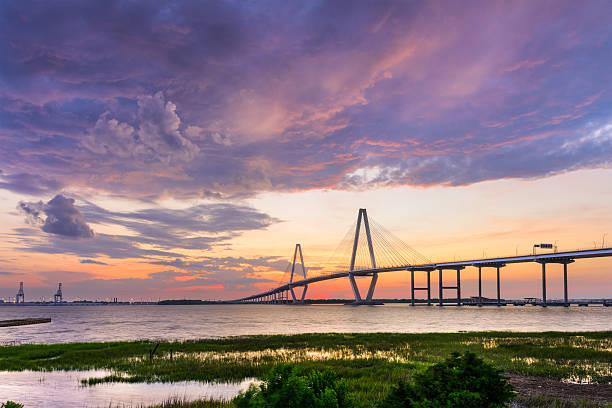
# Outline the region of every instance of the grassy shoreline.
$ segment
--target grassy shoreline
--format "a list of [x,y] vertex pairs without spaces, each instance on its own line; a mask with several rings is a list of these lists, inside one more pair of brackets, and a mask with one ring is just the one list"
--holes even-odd
[[0,370],[65,370],[108,369],[116,374],[103,378],[90,379],[91,384],[116,381],[137,382],[197,380],[202,381],[237,381],[251,377],[260,377],[278,362],[292,362],[304,370],[330,368],[346,380],[350,390],[366,407],[386,393],[391,385],[402,379],[409,379],[414,372],[448,357],[453,351],[472,351],[504,372],[511,374],[540,377],[559,381],[586,381],[599,384],[612,384],[612,332],[547,332],[541,333],[493,332],[437,333],[419,334],[383,333],[268,335],[246,336],[178,342],[161,342],[152,360],[148,353],[157,343],[148,341],[6,346],[0,348]]

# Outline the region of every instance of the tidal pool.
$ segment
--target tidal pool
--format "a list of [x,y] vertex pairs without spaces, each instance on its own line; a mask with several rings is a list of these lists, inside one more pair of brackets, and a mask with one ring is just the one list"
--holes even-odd
[[190,400],[205,398],[221,400],[228,400],[234,397],[242,390],[246,390],[249,384],[257,380],[247,379],[238,383],[184,381],[171,383],[107,383],[90,386],[83,386],[80,380],[95,377],[103,377],[114,373],[106,370],[89,370],[87,371],[53,371],[49,372],[27,371],[16,372],[10,371],[0,371],[0,403],[9,400],[22,403],[28,408],[41,407],[83,407],[92,408],[105,407],[139,407],[159,403],[171,398]]

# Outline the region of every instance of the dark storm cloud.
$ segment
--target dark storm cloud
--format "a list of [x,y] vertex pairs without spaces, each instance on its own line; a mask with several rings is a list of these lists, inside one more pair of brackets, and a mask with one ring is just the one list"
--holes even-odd
[[[45,232],[69,238],[92,238],[94,233],[79,210],[74,206],[75,200],[71,198],[67,198],[61,195],[57,195],[47,203],[39,202],[20,202],[18,207],[27,217],[30,222],[42,224],[41,229]],[[42,218],[44,212],[45,219]]]
[[514,3],[502,2],[308,2],[159,2],[93,1],[37,2],[4,1],[0,6],[0,131],[2,174],[0,187],[28,194],[48,194],[61,187],[92,188],[127,197],[151,201],[161,197],[239,197],[263,191],[292,191],[315,188],[365,188],[375,185],[462,185],[490,179],[539,177],[568,170],[610,166],[609,133],[599,131],[610,125],[612,44],[609,33],[609,1],[593,1],[581,8],[570,1]]

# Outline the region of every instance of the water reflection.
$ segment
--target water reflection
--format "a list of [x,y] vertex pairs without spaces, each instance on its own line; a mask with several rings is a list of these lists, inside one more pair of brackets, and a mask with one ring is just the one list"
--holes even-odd
[[591,331],[612,330],[611,307],[554,307],[544,308],[531,306],[517,307],[512,306],[479,308],[471,307],[411,307],[405,304],[390,304],[385,306],[363,307],[349,307],[341,305],[292,306],[286,305],[217,305],[181,306],[0,306],[0,312],[5,320],[32,317],[52,317],[51,323],[28,326],[3,328],[0,332],[0,343],[15,341],[19,343],[48,343],[94,341],[110,341],[143,339],[192,339],[249,334],[284,334],[324,332],[447,332],[493,330],[530,331]]
[[3,401],[10,400],[22,403],[27,407],[86,407],[90,408],[116,406],[135,407],[151,405],[172,398],[191,400],[202,398],[207,398],[219,400],[227,400],[237,395],[239,391],[246,389],[253,380],[247,379],[239,383],[212,383],[189,381],[170,383],[109,383],[92,386],[81,386],[81,380],[93,377],[103,377],[114,373],[106,370],[89,370],[87,371],[67,371],[35,372],[31,371],[13,372],[0,371],[0,396]]

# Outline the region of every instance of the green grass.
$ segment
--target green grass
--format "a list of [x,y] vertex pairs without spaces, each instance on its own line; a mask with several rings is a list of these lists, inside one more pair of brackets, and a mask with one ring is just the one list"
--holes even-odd
[[[105,378],[90,379],[85,382],[90,385],[107,381],[142,382],[196,380],[203,381],[237,381],[251,377],[260,377],[279,362],[294,362],[302,370],[331,368],[341,377],[346,379],[349,389],[364,406],[368,406],[387,392],[390,385],[401,379],[409,379],[415,371],[446,358],[454,351],[472,351],[504,372],[544,377],[558,380],[569,378],[601,383],[612,383],[612,332],[560,333],[469,332],[463,333],[396,334],[391,333],[267,335],[237,337],[179,342],[161,342],[153,360],[149,360],[149,351],[156,345],[148,341],[7,346],[0,348],[0,370],[25,370],[108,369],[116,373]],[[171,348],[174,355],[173,360],[169,358]]]

